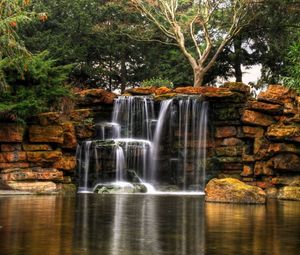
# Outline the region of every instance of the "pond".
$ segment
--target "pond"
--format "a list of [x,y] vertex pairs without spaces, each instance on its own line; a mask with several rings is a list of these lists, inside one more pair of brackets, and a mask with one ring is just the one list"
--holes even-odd
[[75,197],[41,196],[28,196],[0,197],[0,255],[66,255],[70,254],[109,255],[180,255],[249,254],[254,255],[273,254],[299,254],[300,246],[300,203],[292,202],[270,201],[267,206],[257,205],[241,205],[205,203],[203,196],[147,195],[108,195],[80,194]]

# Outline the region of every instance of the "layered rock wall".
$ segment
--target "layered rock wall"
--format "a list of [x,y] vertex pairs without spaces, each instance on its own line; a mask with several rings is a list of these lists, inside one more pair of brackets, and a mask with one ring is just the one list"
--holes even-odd
[[[278,85],[272,85],[264,92],[260,93],[257,99],[251,99],[249,87],[240,83],[228,83],[220,88],[205,87],[201,88],[185,87],[172,90],[167,88],[142,88],[127,90],[126,95],[153,95],[155,100],[160,101],[181,94],[201,95],[210,103],[209,120],[209,129],[207,145],[207,153],[208,157],[207,168],[208,178],[220,177],[235,177],[249,184],[263,188],[269,196],[278,197],[284,199],[295,199],[295,194],[299,194],[300,186],[300,119],[299,110],[300,98],[295,92]],[[57,192],[72,187],[72,179],[76,165],[76,160],[75,156],[77,144],[94,136],[94,123],[101,121],[110,121],[113,102],[116,96],[101,89],[84,90],[76,96],[77,102],[76,109],[66,115],[55,112],[41,114],[31,123],[26,126],[14,123],[0,123],[0,177],[4,183],[14,189],[42,192]]]
[[75,109],[66,115],[58,112],[50,112],[41,114],[35,117],[32,122],[26,125],[15,123],[0,123],[0,180],[5,188],[9,189],[39,193],[66,193],[75,191],[76,189],[72,179],[76,166],[76,150],[78,142],[88,139],[94,135],[94,115],[99,112],[102,117],[110,116],[115,95],[100,89],[94,90],[86,90],[76,95],[77,101]]

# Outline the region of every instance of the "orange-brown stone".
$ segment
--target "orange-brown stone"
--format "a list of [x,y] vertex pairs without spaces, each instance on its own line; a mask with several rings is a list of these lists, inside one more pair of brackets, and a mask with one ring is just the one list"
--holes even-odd
[[242,177],[247,177],[252,176],[254,172],[253,170],[253,166],[251,165],[244,165],[243,168],[243,170],[241,174]]
[[278,104],[273,104],[262,102],[257,101],[255,100],[251,100],[253,101],[248,101],[247,106],[248,109],[266,113],[271,114],[278,114],[282,113],[283,109],[282,105]]
[[255,125],[260,126],[266,127],[269,126],[275,122],[273,118],[271,116],[258,112],[249,110],[245,110],[243,113],[242,117],[242,121],[247,124]]
[[255,203],[262,204],[266,202],[266,194],[261,188],[245,184],[237,179],[231,178],[226,178],[222,179],[212,179],[207,185],[205,189],[206,195],[206,201],[213,202],[238,203]]
[[54,193],[57,191],[57,187],[55,183],[54,182],[50,182],[32,181],[24,181],[20,182],[16,181],[10,181],[5,183],[14,190],[17,190],[31,192],[41,194],[46,193],[44,194]]
[[64,134],[63,129],[60,125],[45,126],[34,125],[29,127],[29,138],[30,142],[35,143],[45,143],[43,142],[50,143],[55,143],[62,144],[64,141]]
[[90,138],[94,135],[95,131],[94,126],[92,125],[76,125],[75,128],[76,133],[76,137],[79,139],[86,139]]
[[125,93],[129,93],[133,95],[149,95],[154,94],[157,88],[153,86],[154,87],[141,87],[129,89],[125,91]]
[[188,86],[186,87],[179,87],[175,89],[174,90],[175,93],[184,94],[201,94],[203,90],[204,89],[200,87],[196,87]]
[[261,92],[258,96],[258,100],[268,102],[281,104],[283,105],[284,103],[291,102],[296,98],[296,93],[290,89],[286,87],[284,87],[280,85],[269,85],[266,91],[265,92]]
[[40,125],[44,126],[55,125],[59,125],[61,122],[61,114],[57,112],[45,112],[47,113],[42,113],[37,115],[36,117]]
[[269,163],[267,162],[261,162],[259,161],[255,163],[254,169],[254,173],[256,176],[261,175],[268,175],[266,176],[272,175],[274,174],[272,168],[271,168]]
[[223,138],[235,136],[237,134],[237,130],[236,127],[232,126],[227,126],[223,127],[218,127],[216,128],[216,132],[215,137],[218,138]]
[[0,163],[12,163],[26,161],[26,152],[16,151],[12,152],[1,152],[0,155]]
[[159,87],[161,88],[157,88],[155,91],[155,94],[157,95],[168,94],[166,93],[170,93],[173,91],[169,88],[165,87]]
[[0,169],[4,169],[17,168],[26,168],[30,167],[30,164],[27,162],[18,162],[16,163],[0,163]]
[[290,172],[288,171],[300,172],[300,157],[297,155],[289,153],[285,153],[283,154],[279,154],[275,156],[269,160],[269,164],[272,164],[274,169],[278,170],[279,171],[285,171]]
[[70,122],[66,122],[62,124],[64,131],[64,141],[62,145],[62,148],[72,149],[76,149],[77,145],[77,139],[76,137],[74,125]]
[[84,90],[76,94],[77,97],[77,101],[79,105],[87,105],[106,104],[112,104],[114,103],[114,99],[118,96],[117,95],[111,92],[107,91],[103,89],[86,89],[88,90]]
[[271,139],[278,140],[293,140],[297,141],[297,138],[300,138],[300,127],[298,126],[291,125],[287,126],[281,125],[271,125],[267,130],[266,136]]
[[268,152],[271,154],[284,153],[289,152],[293,153],[300,154],[300,148],[298,148],[295,144],[279,143],[269,144]]
[[54,163],[53,167],[61,170],[68,171],[74,171],[76,167],[76,157],[74,156],[63,155],[62,158]]
[[47,144],[23,144],[22,146],[24,151],[51,151],[52,149],[51,145]]
[[243,126],[243,131],[244,137],[254,138],[258,138],[263,136],[264,134],[264,129],[260,127]]
[[62,152],[57,150],[55,151],[37,151],[27,152],[27,160],[30,162],[40,163],[49,162],[54,162],[58,160],[62,157]]
[[1,123],[0,128],[0,142],[16,143],[21,142],[23,141],[23,137],[25,129],[24,126],[18,124],[10,123]]
[[21,144],[1,144],[1,151],[3,152],[7,152],[20,151],[21,149]]
[[70,114],[70,120],[74,121],[75,122],[81,122],[85,120],[93,117],[93,113],[91,109],[77,109],[79,110],[72,111]]
[[46,181],[44,180],[51,181],[64,181],[63,172],[56,170],[58,169],[48,168],[26,168],[24,169],[13,169],[9,171],[8,170],[0,174],[0,178],[5,182],[10,181],[26,181],[33,180],[38,181],[36,180],[41,180]]
[[233,138],[226,138],[222,141],[221,145],[224,146],[236,146],[243,145],[244,143],[243,141],[237,138],[231,137]]

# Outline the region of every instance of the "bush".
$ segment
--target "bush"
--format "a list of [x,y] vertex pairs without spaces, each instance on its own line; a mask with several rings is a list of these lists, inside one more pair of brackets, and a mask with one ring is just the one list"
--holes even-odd
[[170,81],[165,79],[159,78],[151,78],[153,79],[145,80],[141,83],[142,88],[143,87],[152,87],[150,86],[157,87],[164,87],[173,88],[173,83]]
[[22,69],[16,68],[15,62],[18,62],[18,59],[11,60],[6,62],[5,59],[1,61],[0,69],[4,73],[7,84],[9,85],[7,90],[3,91],[0,96],[0,117],[9,114],[15,115],[20,120],[24,120],[28,117],[43,111],[54,110],[57,106],[62,97],[71,96],[70,89],[63,83],[66,81],[72,67],[71,65],[61,66],[57,66],[55,61],[48,58],[48,52],[43,52],[20,61],[22,64]]

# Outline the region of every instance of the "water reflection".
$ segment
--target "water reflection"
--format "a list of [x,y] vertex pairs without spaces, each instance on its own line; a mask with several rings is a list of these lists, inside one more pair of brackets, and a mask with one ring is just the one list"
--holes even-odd
[[300,203],[294,202],[278,202],[270,203],[266,206],[256,206],[204,203],[203,197],[187,196],[115,195],[102,195],[82,194],[75,198],[68,197],[40,196],[0,197],[0,255],[18,254],[23,255],[130,255],[191,255],[246,254],[257,255],[298,254],[300,247]]
[[[76,227],[77,231],[75,240],[81,240],[75,244],[77,250],[90,251],[90,255],[96,247],[107,252],[105,254],[117,255],[124,254],[136,255],[169,254],[179,255],[192,254],[204,254],[204,217],[202,217],[204,208],[202,201],[198,199],[185,197],[184,198],[176,197],[145,196],[133,195],[102,196],[101,203],[97,203],[98,197],[95,202],[95,196],[83,195],[78,202],[79,220]],[[83,206],[87,201],[93,208]],[[105,234],[99,235],[100,232]],[[98,212],[102,212],[101,216]]]

